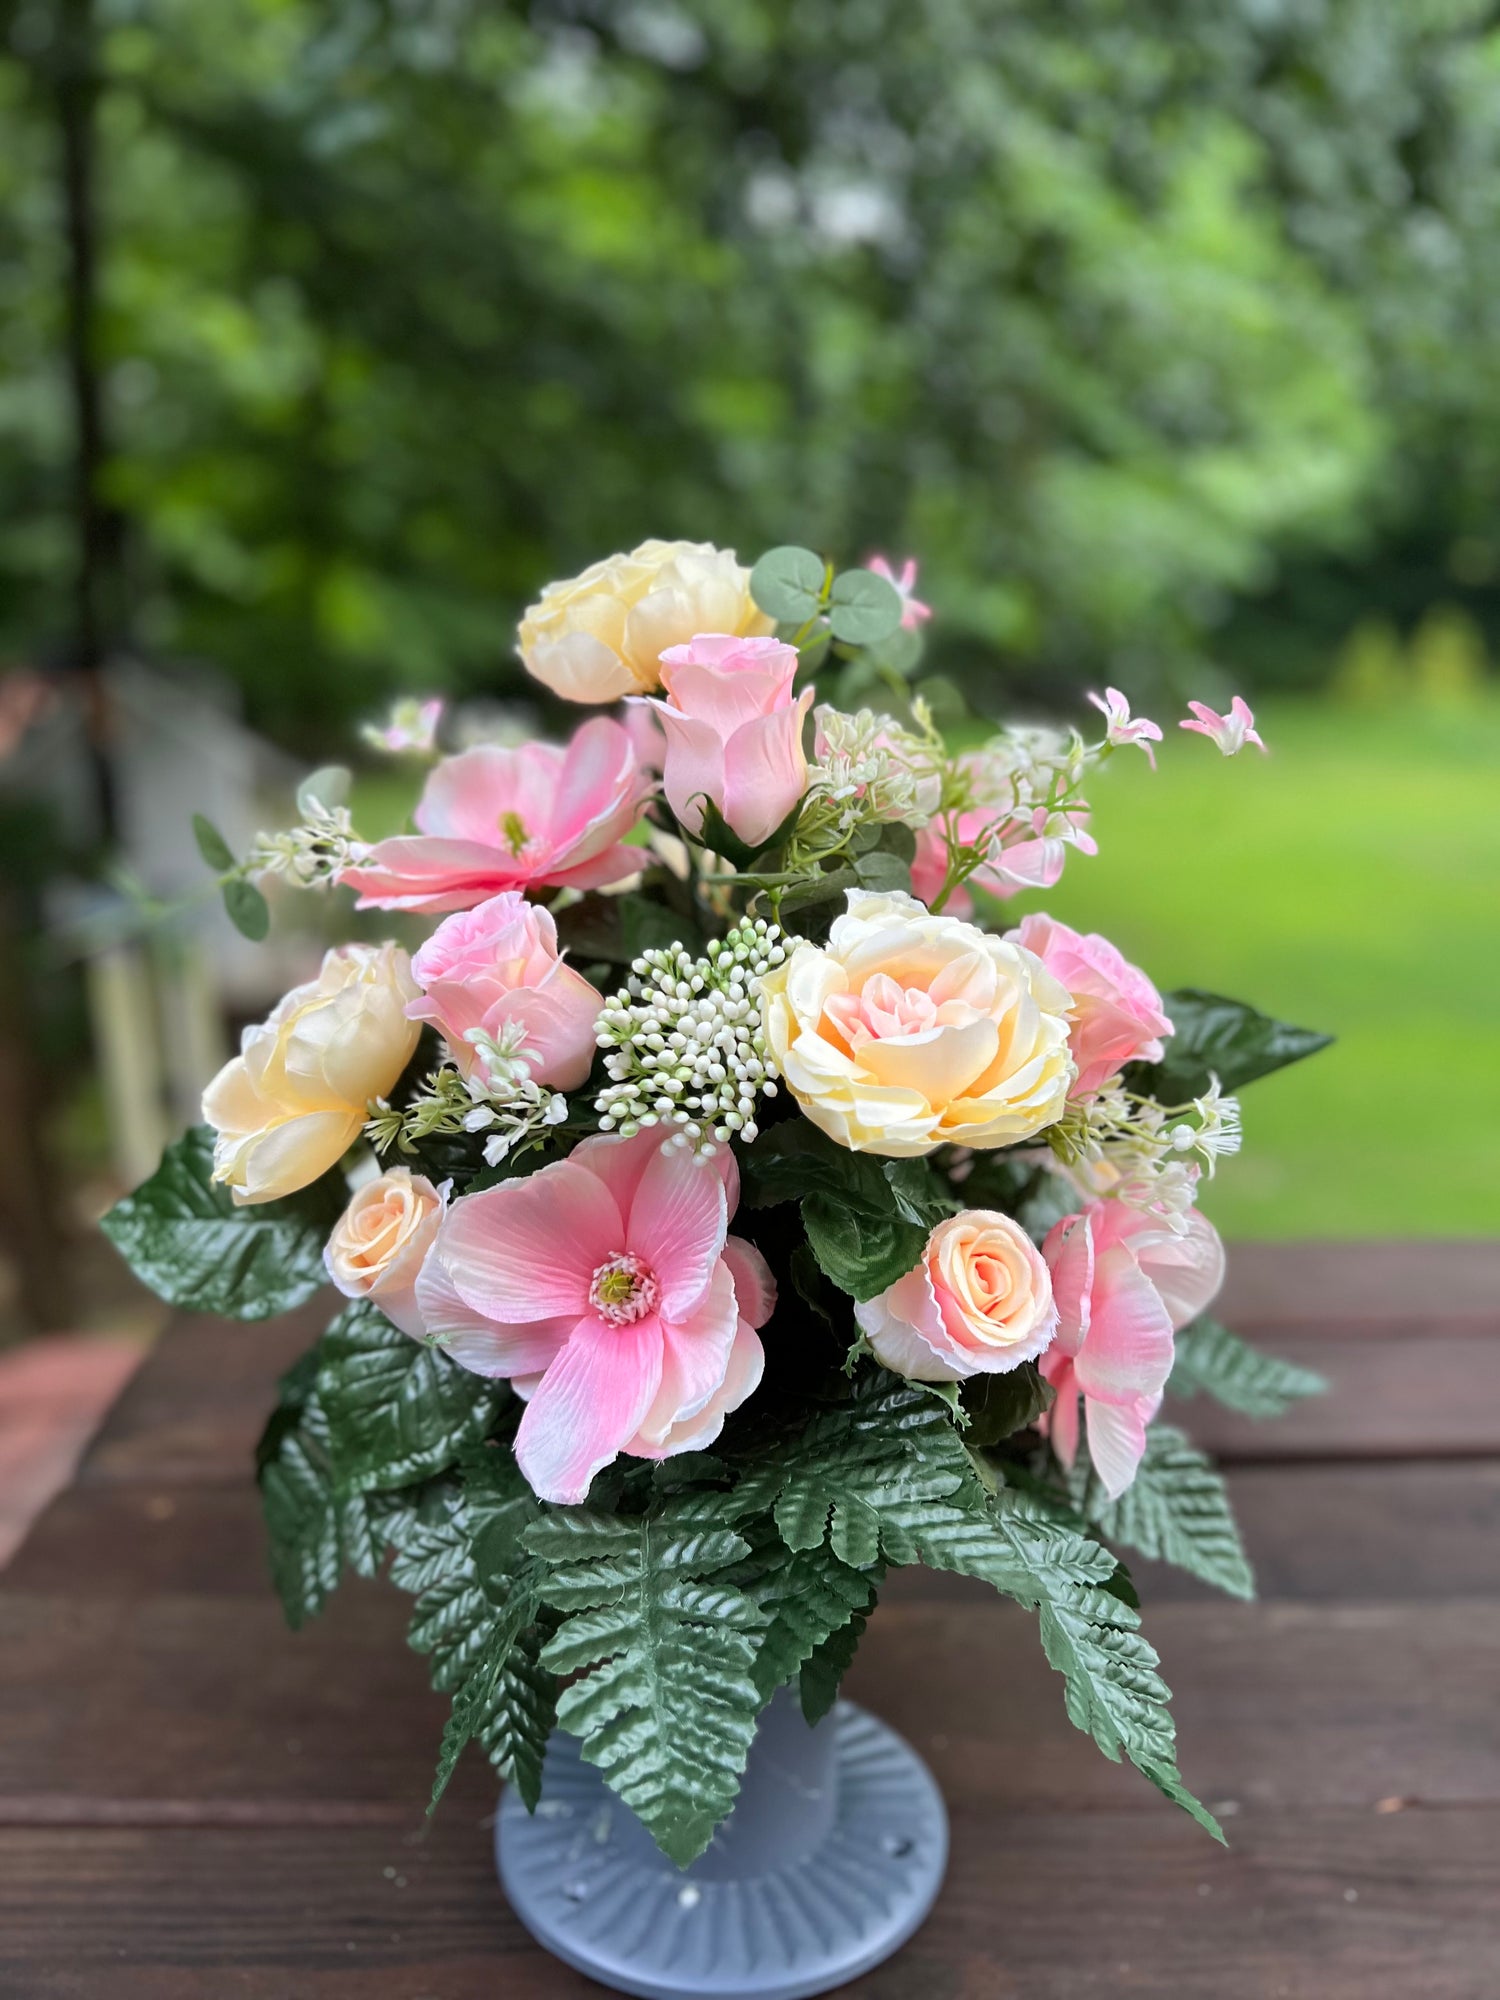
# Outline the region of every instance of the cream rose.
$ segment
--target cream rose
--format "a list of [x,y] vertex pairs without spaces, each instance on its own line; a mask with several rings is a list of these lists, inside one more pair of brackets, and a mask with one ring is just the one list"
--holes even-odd
[[358,1188],[325,1247],[325,1264],[332,1282],[347,1298],[373,1301],[400,1330],[419,1338],[425,1328],[415,1303],[415,1283],[443,1218],[444,1199],[429,1179],[398,1165]]
[[362,1128],[369,1101],[391,1090],[415,1049],[420,1025],[406,1018],[405,1007],[420,996],[405,951],[390,945],[348,945],[327,952],[318,978],[287,993],[265,1022],[244,1030],[241,1053],[221,1070],[204,1092],[203,1117],[216,1131],[214,1179],[229,1185],[237,1202],[252,1203],[279,1198],[311,1183],[337,1162]]
[[947,915],[935,915],[909,894],[850,891],[847,911],[834,922],[826,947],[803,942],[761,984],[766,1037],[786,1084],[813,1122],[847,1148],[893,1157],[918,1156],[948,1142],[989,1149],[1028,1139],[1060,1117],[1075,1070],[1068,1049],[1070,995],[1030,951]]
[[971,1209],[935,1226],[919,1264],[875,1299],[856,1305],[855,1315],[877,1359],[890,1370],[917,1381],[957,1381],[976,1374],[1006,1372],[1040,1355],[1051,1342],[1058,1322],[1049,1268],[1042,1254],[1016,1222],[999,1212]]
[[578,577],[550,584],[522,617],[517,644],[527,670],[562,698],[585,703],[606,703],[627,695],[652,693],[660,682],[660,654],[705,632],[743,637],[773,632],[775,622],[757,608],[749,592],[749,572],[737,563],[733,551],[721,551],[709,543],[649,541],[590,566]]

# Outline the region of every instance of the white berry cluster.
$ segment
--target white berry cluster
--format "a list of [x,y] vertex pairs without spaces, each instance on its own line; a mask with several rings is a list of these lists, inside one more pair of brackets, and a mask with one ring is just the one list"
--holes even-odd
[[597,1036],[612,1081],[595,1100],[601,1128],[628,1136],[647,1126],[676,1125],[681,1142],[703,1151],[734,1137],[753,1142],[757,1099],[775,1095],[777,1070],[763,1038],[758,981],[787,956],[780,928],[763,920],[745,920],[708,946],[706,957],[694,958],[680,945],[649,951],[634,961],[626,988],[608,1000],[598,1019]]

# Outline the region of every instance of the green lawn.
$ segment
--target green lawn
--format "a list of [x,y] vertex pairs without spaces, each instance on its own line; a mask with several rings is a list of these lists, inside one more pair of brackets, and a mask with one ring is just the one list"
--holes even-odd
[[[1226,1233],[1240,1237],[1478,1235],[1500,1232],[1500,698],[1465,710],[1370,710],[1311,702],[1264,704],[1258,718],[1272,754],[1222,760],[1206,741],[1171,729],[1155,775],[1136,752],[1120,752],[1093,786],[1098,858],[1070,857],[1066,879],[1048,896],[1017,899],[1015,913],[1041,904],[1079,928],[1103,930],[1164,988],[1193,983],[1243,998],[1290,1021],[1336,1033],[1333,1049],[1250,1087],[1245,1096],[1246,1150],[1223,1166],[1205,1204]],[[414,785],[378,781],[361,795],[361,823],[386,830],[401,821]]]
[[1104,931],[1163,987],[1196,984],[1243,998],[1287,1020],[1336,1033],[1336,1046],[1245,1091],[1245,1151],[1224,1165],[1204,1204],[1228,1235],[1265,1237],[1493,1234],[1500,1228],[1500,699],[1459,711],[1371,710],[1307,702],[1263,705],[1257,719],[1272,753],[1222,760],[1205,741],[1171,729],[1154,777],[1141,756],[1121,751],[1093,787],[1098,858],[1071,858],[1064,882],[1039,901],[1074,926]]

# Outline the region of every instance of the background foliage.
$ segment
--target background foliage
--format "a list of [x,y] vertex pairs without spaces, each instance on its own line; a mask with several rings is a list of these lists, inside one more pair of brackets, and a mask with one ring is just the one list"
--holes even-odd
[[1438,599],[1493,618],[1500,549],[1490,507],[1500,396],[1492,273],[1500,237],[1500,38],[1476,0],[1228,0],[1220,8],[1150,0],[541,0],[527,7],[454,0],[12,0],[0,10],[0,264],[5,292],[0,430],[0,645],[27,652],[66,642],[70,430],[61,318],[66,259],[57,143],[58,93],[81,62],[98,77],[107,497],[121,555],[113,617],[138,643],[225,663],[244,681],[255,715],[301,747],[397,684],[497,687],[517,610],[542,581],[646,533],[703,534],[747,551],[779,541],[920,550],[943,617],[936,663],[997,700],[996,658],[1012,681],[1051,691],[1104,675],[1137,689],[1209,656],[1288,682],[1325,672],[1336,644],[1372,605],[1408,627]]

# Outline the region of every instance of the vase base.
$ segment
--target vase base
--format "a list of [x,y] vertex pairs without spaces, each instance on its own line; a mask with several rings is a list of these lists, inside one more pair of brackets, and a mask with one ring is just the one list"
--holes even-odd
[[884,1723],[851,1703],[840,1702],[834,1712],[837,1803],[830,1828],[817,1845],[767,1871],[739,1876],[683,1870],[640,1842],[638,1825],[568,1736],[555,1734],[547,1750],[542,1804],[534,1816],[507,1790],[496,1821],[497,1858],[502,1885],[521,1923],[554,1955],[609,1988],[653,2000],[799,2000],[829,1991],[884,1961],[909,1938],[929,1912],[942,1881],[947,1855],[947,1817],[937,1785],[916,1753]]

